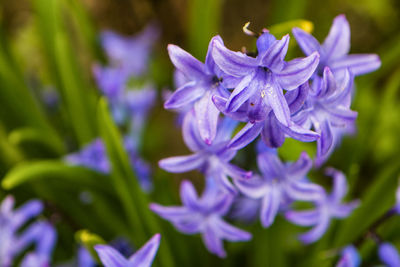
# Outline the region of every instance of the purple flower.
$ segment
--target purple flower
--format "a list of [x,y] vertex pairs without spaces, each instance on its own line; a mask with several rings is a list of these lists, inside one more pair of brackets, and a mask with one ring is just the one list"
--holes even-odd
[[194,112],[193,110],[185,116],[183,124],[183,137],[186,144],[193,154],[185,156],[177,156],[164,159],[159,162],[159,166],[164,170],[175,173],[181,173],[193,170],[200,170],[207,177],[213,177],[218,184],[232,193],[236,193],[236,190],[227,177],[229,176],[234,179],[247,178],[251,176],[251,172],[244,171],[236,166],[229,163],[233,158],[237,151],[233,149],[227,148],[232,132],[238,123],[228,118],[225,118],[220,122],[217,133],[213,143],[210,146],[203,142],[199,132],[198,126],[194,118]]
[[320,165],[332,149],[334,142],[338,137],[334,135],[340,133],[334,131],[333,128],[343,128],[351,126],[357,116],[357,112],[350,110],[350,104],[347,100],[350,96],[353,83],[353,76],[346,70],[341,85],[337,83],[330,69],[326,67],[324,70],[323,77],[319,87],[311,91],[304,105],[293,118],[295,122],[307,129],[313,128],[318,133],[322,136],[317,140],[317,164]]
[[194,107],[195,118],[201,138],[208,144],[212,143],[216,135],[219,112],[212,100],[213,95],[228,95],[226,89],[222,86],[220,77],[218,76],[219,72],[211,55],[212,47],[214,42],[222,42],[219,36],[212,38],[210,43],[205,62],[204,64],[185,51],[177,46],[169,44],[168,48],[170,59],[178,71],[184,74],[187,82],[180,86],[169,98],[165,103],[164,107],[167,109],[181,109],[190,106]]
[[105,245],[97,245],[94,247],[99,256],[100,260],[104,265],[106,267],[147,267],[151,266],[157,251],[160,244],[160,234],[156,234],[140,249],[134,254],[127,259],[119,252],[111,246]]
[[86,248],[82,246],[78,249],[78,253],[77,264],[79,267],[94,267],[96,266],[96,262],[95,261],[89,252]]
[[384,264],[389,267],[396,267],[400,266],[400,256],[396,248],[391,244],[387,242],[380,244],[379,247],[378,251],[379,257]]
[[261,177],[257,175],[250,179],[239,179],[235,180],[235,184],[241,192],[249,197],[256,199],[261,199],[260,219],[264,227],[269,227],[273,222],[281,206],[289,200],[293,200],[314,201],[320,199],[324,192],[321,186],[308,182],[306,176],[312,166],[312,161],[304,151],[297,162],[289,163],[283,163],[275,153],[269,152],[262,152],[257,158],[258,166],[262,174]]
[[111,62],[111,65],[115,67],[120,67],[127,76],[141,76],[147,71],[152,48],[159,37],[160,33],[159,28],[154,24],[150,24],[140,33],[132,37],[125,37],[111,31],[104,31],[101,35],[101,43],[107,55]]
[[[319,138],[319,134],[303,128],[293,122],[290,126],[283,125],[276,117],[272,109],[266,105],[265,101],[260,98],[247,101],[249,105],[242,105],[236,112],[226,112],[225,109],[228,99],[222,97],[214,96],[213,99],[218,109],[219,109],[227,116],[240,121],[248,122],[233,138],[228,146],[234,149],[240,149],[246,146],[261,134],[262,139],[266,145],[273,148],[280,147],[284,142],[286,136],[305,142],[315,141]],[[309,89],[308,83],[305,83],[295,90],[289,91],[284,95],[284,97],[288,104],[291,115],[295,115],[303,105],[307,97]]]
[[346,204],[342,204],[342,200],[347,192],[347,185],[346,178],[343,173],[329,167],[326,171],[326,175],[333,177],[333,189],[330,195],[325,193],[320,199],[314,201],[315,209],[303,211],[290,211],[286,212],[286,218],[290,221],[298,225],[305,226],[314,226],[311,230],[299,237],[302,242],[307,243],[311,243],[316,241],[321,238],[330,225],[330,220],[333,218],[344,218],[350,215],[351,212],[359,205],[359,201],[356,200]]
[[221,41],[216,40],[213,44],[212,54],[216,64],[224,72],[226,77],[231,77],[232,80],[236,80],[235,88],[229,98],[226,104],[226,112],[233,112],[238,110],[242,105],[247,103],[247,108],[255,110],[266,107],[270,107],[279,122],[286,126],[291,126],[290,111],[288,104],[283,93],[283,89],[290,91],[296,89],[301,85],[308,81],[318,65],[319,59],[318,53],[314,53],[307,58],[295,59],[285,63],[284,58],[287,51],[289,40],[289,35],[285,35],[281,40],[276,40],[275,37],[267,32],[265,32],[257,39],[257,44],[258,54],[256,58],[250,57],[240,52],[234,52],[227,49]]
[[237,195],[239,196],[235,196],[235,198],[231,208],[229,212],[228,217],[234,220],[249,224],[255,221],[259,215],[261,206],[261,199],[255,199],[247,197],[244,195]]
[[399,215],[400,213],[400,186],[399,186],[396,191],[396,199],[395,210]]
[[206,188],[202,196],[199,198],[194,187],[190,181],[184,181],[181,183],[180,194],[183,206],[164,207],[157,204],[151,204],[151,209],[160,216],[165,219],[170,221],[179,231],[188,234],[194,234],[201,233],[205,245],[210,252],[224,258],[226,255],[223,245],[223,240],[234,241],[247,241],[251,238],[251,234],[235,227],[229,224],[223,220],[222,216],[226,215],[233,201],[233,196],[221,190],[214,182],[214,180],[209,178],[207,181]]
[[352,74],[356,76],[374,71],[380,67],[381,63],[379,57],[374,54],[358,54],[348,55],[350,48],[350,27],[345,15],[339,15],[334,19],[333,24],[327,37],[322,45],[310,34],[298,28],[293,28],[293,33],[298,43],[305,55],[310,55],[316,51],[320,54],[320,60],[317,70],[317,74],[313,77],[318,79],[326,66],[332,70],[336,77],[341,77],[346,69],[349,69]]
[[43,206],[41,202],[37,200],[32,200],[25,204],[17,210],[13,210],[14,206],[14,198],[11,196],[7,196],[0,205],[0,265],[6,267],[12,266],[13,261],[16,256],[21,253],[32,244],[36,245],[34,251],[26,256],[22,266],[34,266],[32,263],[39,263],[42,265],[34,265],[37,266],[49,266],[52,252],[56,239],[56,233],[53,227],[49,223],[42,221],[35,222],[29,225],[21,232],[20,228],[24,226],[27,222],[42,212]]
[[336,267],[358,267],[361,263],[361,259],[359,254],[357,250],[353,245],[349,245],[343,249],[341,253],[341,257]]

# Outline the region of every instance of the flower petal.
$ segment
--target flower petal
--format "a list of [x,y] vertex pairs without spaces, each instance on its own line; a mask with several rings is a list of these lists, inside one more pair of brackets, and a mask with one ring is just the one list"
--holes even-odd
[[282,70],[278,74],[277,72],[278,81],[282,87],[287,90],[293,90],[295,89],[307,81],[312,75],[316,69],[318,65],[319,61],[319,56],[318,52],[314,52],[309,56],[305,58],[294,59],[286,63]]
[[274,72],[278,72],[281,71],[284,65],[284,59],[286,55],[288,48],[290,36],[287,34],[280,40],[275,41],[268,49],[265,53],[261,54],[262,60],[262,64],[270,69]]
[[325,52],[328,61],[345,56],[349,52],[350,48],[350,27],[345,15],[338,15],[334,20],[328,35],[325,40],[322,46]]
[[382,244],[381,244],[378,251],[379,257],[383,263],[384,263],[389,267],[393,267],[400,266],[400,256],[396,248],[391,244],[387,242],[386,242]]
[[285,140],[284,132],[282,130],[279,125],[279,123],[273,113],[271,112],[268,117],[267,120],[265,120],[263,128],[261,133],[262,139],[266,145],[272,148],[277,148],[282,146]]
[[217,125],[218,121],[219,111],[212,101],[212,91],[207,91],[200,100],[196,102],[194,106],[195,116],[197,123],[199,132],[202,139],[206,144],[210,145],[213,141],[216,136],[217,132]]
[[251,239],[252,235],[249,233],[231,225],[227,223],[221,219],[218,218],[214,223],[215,226],[218,230],[220,236],[224,239],[232,242],[243,241],[247,241]]
[[166,109],[178,109],[190,104],[201,97],[205,92],[206,91],[204,87],[200,86],[193,81],[185,84],[174,92],[171,95],[167,101],[165,102],[164,107]]
[[257,160],[257,164],[259,169],[262,173],[265,178],[272,179],[281,176],[284,170],[284,166],[279,158],[276,153],[270,152],[263,152],[258,155]]
[[226,112],[233,112],[239,109],[241,105],[249,99],[252,95],[256,93],[259,85],[258,80],[254,80],[254,73],[251,73],[243,78],[241,81],[233,91],[227,102],[226,107]]
[[288,127],[281,124],[280,123],[280,127],[286,134],[294,139],[304,142],[312,142],[317,140],[320,138],[320,134],[317,133],[313,131],[305,129],[302,127],[294,123]]
[[286,189],[286,194],[287,192],[288,196],[294,200],[309,201],[317,201],[323,199],[325,193],[324,189],[320,186],[303,180],[304,181],[292,181]]
[[299,238],[302,242],[307,244],[312,243],[320,239],[326,231],[328,228],[330,224],[330,220],[329,217],[323,216],[315,227],[314,227],[309,231],[299,236]]
[[101,261],[105,267],[124,267],[129,266],[129,263],[117,250],[110,246],[106,245],[97,245],[93,247],[96,251]]
[[381,66],[381,62],[379,56],[375,54],[354,54],[338,59],[329,64],[333,72],[343,69],[347,68],[356,76],[368,73],[376,70]]
[[306,152],[303,151],[300,155],[299,159],[295,162],[291,164],[287,167],[287,172],[291,175],[289,176],[294,176],[300,178],[302,178],[306,176],[309,171],[312,167],[312,161],[311,159]]
[[183,204],[185,206],[192,210],[196,211],[200,209],[199,205],[199,201],[197,193],[193,185],[190,181],[185,180],[181,182],[180,191],[180,197]]
[[316,131],[320,133],[321,137],[317,140],[317,155],[318,157],[322,157],[328,153],[330,148],[333,144],[333,135],[330,124],[327,120],[324,120],[318,125],[313,124],[316,129]]
[[203,149],[205,145],[203,141],[200,136],[198,129],[196,126],[195,116],[194,115],[194,111],[192,110],[187,113],[184,118],[182,126],[183,138],[186,145],[190,150],[194,152]]
[[175,45],[169,44],[168,47],[168,52],[171,60],[175,67],[180,71],[187,77],[192,80],[201,80],[205,78],[206,72],[204,64],[202,63],[187,52]]
[[344,197],[348,191],[347,182],[345,175],[341,172],[335,169],[331,168],[327,168],[325,172],[326,176],[331,176],[333,179],[333,189],[331,193],[332,200],[336,202],[336,203],[340,203],[340,202]]
[[164,159],[160,160],[159,163],[160,168],[161,168],[169,172],[178,173],[180,173],[190,171],[199,168],[204,164],[206,160],[202,154],[198,153],[195,154],[186,156],[181,156],[171,157]]
[[291,124],[290,115],[290,111],[288,105],[284,96],[283,91],[281,87],[277,82],[272,82],[274,83],[269,84],[268,83],[264,89],[265,95],[265,101],[267,101],[267,105],[269,105],[272,109],[278,121],[282,123],[283,125],[287,126]]
[[229,149],[237,150],[241,149],[246,146],[254,140],[259,135],[261,131],[263,126],[263,122],[251,123],[249,122],[235,135],[228,145]]
[[217,235],[216,231],[211,227],[213,226],[207,226],[202,236],[203,241],[206,247],[211,253],[215,254],[221,258],[225,258],[226,257],[226,253],[224,249],[223,244],[221,237]]
[[260,216],[262,225],[266,228],[270,226],[273,223],[276,216],[279,210],[279,208],[281,201],[281,192],[279,186],[275,184],[269,184],[271,186],[267,187],[266,193],[262,201]]
[[155,234],[154,236],[133,255],[129,258],[129,262],[132,266],[149,267],[151,266],[158,249],[160,244],[160,238],[161,238],[160,234]]
[[320,216],[319,212],[316,210],[307,210],[305,211],[289,211],[285,213],[285,215],[286,219],[297,225],[302,226],[311,226],[317,224],[319,220]]
[[238,179],[234,180],[235,185],[237,186],[240,192],[247,196],[251,198],[256,199],[263,197],[266,193],[268,184],[262,178],[257,175],[256,175],[249,179]]
[[291,115],[292,114],[293,114],[300,110],[301,108],[304,104],[307,98],[310,89],[309,86],[308,82],[301,85],[301,86],[294,90],[288,91],[285,93],[285,97],[289,107]]
[[311,54],[316,51],[320,53],[321,55],[321,48],[319,42],[310,34],[299,28],[294,28],[293,27],[292,32],[298,44],[306,56],[312,55]]

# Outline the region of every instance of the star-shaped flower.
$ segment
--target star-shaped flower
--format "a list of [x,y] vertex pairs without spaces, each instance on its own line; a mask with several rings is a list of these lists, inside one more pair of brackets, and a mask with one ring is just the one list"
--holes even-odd
[[164,207],[157,204],[151,204],[151,209],[164,219],[168,220],[180,231],[187,234],[194,234],[201,233],[205,245],[209,251],[221,257],[225,257],[226,253],[223,246],[223,239],[234,242],[239,241],[247,241],[251,239],[251,234],[235,227],[224,221],[222,217],[227,214],[232,203],[233,199],[232,195],[220,190],[218,186],[215,184],[213,179],[207,179],[206,189],[201,197],[199,198],[194,187],[190,181],[182,181],[181,186],[180,193],[183,206]]
[[329,67],[335,75],[335,77],[341,77],[344,71],[347,69],[355,76],[371,72],[379,68],[381,64],[379,57],[374,54],[356,54],[348,55],[350,48],[350,27],[345,15],[339,15],[334,19],[333,24],[327,37],[322,45],[310,34],[299,28],[294,28],[293,33],[298,43],[305,55],[310,55],[316,51],[320,54],[320,59],[315,78],[321,77],[325,67]]
[[156,234],[142,247],[134,254],[127,260],[122,254],[112,247],[107,245],[97,245],[94,247],[99,256],[101,261],[105,267],[150,267],[153,261],[157,251],[160,244],[160,234]]
[[187,147],[195,154],[184,156],[177,156],[164,159],[159,162],[159,166],[164,170],[175,173],[181,173],[193,170],[200,170],[207,177],[212,177],[216,180],[218,184],[232,193],[236,193],[236,190],[227,177],[229,176],[234,179],[250,177],[252,173],[243,170],[236,166],[229,163],[235,155],[237,150],[228,148],[227,145],[229,142],[231,135],[237,124],[237,122],[225,117],[219,124],[218,131],[213,143],[210,146],[203,142],[199,132],[198,126],[194,118],[194,112],[193,110],[185,116],[183,124],[183,137]]
[[317,200],[322,197],[324,192],[322,187],[307,181],[306,176],[312,166],[312,161],[304,151],[297,161],[292,163],[283,163],[274,152],[264,152],[259,154],[257,158],[258,166],[263,176],[255,176],[250,179],[238,179],[234,182],[241,192],[249,197],[256,199],[262,199],[260,214],[260,219],[264,227],[269,227],[273,222],[281,206],[289,200],[301,200],[306,201]]
[[316,241],[321,238],[329,226],[332,218],[345,218],[359,205],[359,201],[353,201],[347,204],[342,204],[342,200],[347,192],[347,185],[346,178],[343,173],[331,168],[328,168],[325,174],[333,177],[333,189],[331,194],[323,194],[321,198],[314,201],[315,209],[303,211],[290,211],[286,212],[286,218],[290,221],[298,225],[305,226],[313,226],[313,228],[308,232],[298,238],[305,243],[311,243]]

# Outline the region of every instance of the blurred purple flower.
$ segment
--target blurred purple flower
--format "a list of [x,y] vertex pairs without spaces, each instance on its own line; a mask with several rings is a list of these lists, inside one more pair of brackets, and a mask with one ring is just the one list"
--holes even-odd
[[259,113],[258,109],[265,109],[265,107],[270,107],[279,122],[286,126],[291,126],[292,122],[290,119],[290,110],[283,93],[283,89],[290,91],[296,89],[301,85],[308,81],[318,65],[319,59],[318,53],[314,53],[307,58],[295,59],[288,62],[283,61],[287,52],[289,40],[289,35],[285,35],[281,40],[276,40],[274,36],[265,31],[257,40],[258,57],[254,58],[240,52],[234,52],[227,49],[221,41],[216,40],[213,44],[212,54],[216,64],[224,72],[226,77],[236,80],[235,88],[229,98],[226,104],[226,112],[230,113],[238,110],[241,106],[247,102],[246,108],[250,109],[254,108],[254,112]]
[[316,51],[320,54],[320,59],[316,75],[313,75],[317,82],[322,75],[325,67],[329,67],[338,79],[344,75],[344,72],[347,68],[355,76],[371,72],[379,68],[381,64],[379,57],[375,54],[356,54],[348,55],[350,48],[350,27],[345,15],[339,15],[334,19],[333,24],[327,37],[322,45],[310,34],[299,28],[294,28],[293,33],[300,47],[303,51],[305,55],[310,55]]
[[[187,82],[180,86],[169,98],[163,106],[167,109],[180,109],[189,107],[194,107],[195,118],[201,138],[208,144],[212,143],[216,135],[219,112],[212,100],[213,95],[225,96],[229,95],[228,91],[222,86],[220,77],[218,76],[219,70],[215,64],[211,54],[213,43],[222,41],[219,36],[213,38],[210,42],[206,58],[205,63],[201,62],[188,53],[177,46],[169,44],[168,48],[170,59],[178,71],[184,74]],[[181,78],[178,83],[183,82]]]
[[194,153],[190,155],[171,157],[163,159],[159,162],[159,166],[164,170],[175,173],[181,173],[193,170],[200,170],[207,177],[213,177],[219,185],[221,185],[231,193],[236,193],[236,190],[227,177],[229,176],[234,179],[244,178],[248,178],[251,176],[251,172],[245,171],[236,166],[229,163],[233,158],[237,151],[237,150],[226,148],[232,133],[238,123],[228,118],[224,118],[219,124],[217,133],[213,143],[211,145],[207,145],[200,136],[198,126],[194,118],[194,112],[193,110],[185,116],[183,124],[183,137],[187,147]]
[[341,253],[341,257],[336,267],[356,267],[360,266],[361,262],[361,259],[359,254],[357,250],[353,245],[349,245],[343,249]]
[[228,217],[234,220],[249,224],[255,221],[259,215],[261,206],[261,199],[255,199],[247,197],[244,195],[237,195],[239,196],[235,196],[233,203],[229,212]]
[[317,141],[317,156],[316,161],[317,165],[320,165],[332,149],[336,139],[338,139],[339,135],[335,136],[335,134],[340,134],[332,128],[343,128],[351,126],[357,116],[357,112],[350,110],[350,104],[347,100],[350,95],[353,84],[353,78],[350,72],[346,71],[343,79],[340,85],[336,82],[334,77],[330,69],[326,67],[324,70],[323,77],[319,87],[315,91],[311,90],[309,95],[304,105],[293,118],[295,122],[307,129],[313,128],[318,133],[322,136]]
[[160,34],[160,30],[154,23],[149,25],[141,32],[132,37],[123,36],[111,31],[104,31],[101,35],[101,43],[113,67],[120,67],[126,76],[140,76],[145,74],[148,69],[150,57],[152,49]]
[[106,245],[97,245],[94,247],[99,256],[100,260],[104,265],[106,267],[147,267],[151,266],[160,244],[160,234],[156,234],[141,248],[137,251],[131,256],[127,259],[117,250],[110,246]]
[[399,185],[396,191],[396,199],[395,210],[399,215],[400,213],[400,187]]
[[251,239],[251,234],[235,227],[229,224],[223,220],[222,216],[226,215],[233,201],[233,195],[220,190],[220,187],[215,184],[213,178],[208,178],[203,195],[199,198],[194,187],[190,181],[184,181],[181,183],[180,194],[183,206],[164,207],[157,204],[151,204],[151,209],[160,216],[165,219],[170,221],[179,231],[188,234],[194,234],[201,233],[205,245],[210,252],[221,257],[226,257],[226,253],[223,246],[223,240],[234,241],[247,241]]
[[390,243],[386,242],[381,244],[380,243],[378,251],[379,257],[384,264],[389,267],[399,267],[400,265],[400,256],[397,249]]
[[7,196],[0,205],[0,265],[6,267],[12,266],[15,257],[33,244],[35,248],[34,251],[26,255],[21,266],[49,266],[51,258],[52,251],[54,247],[56,239],[56,233],[54,227],[48,223],[43,221],[38,221],[29,225],[20,233],[20,228],[24,226],[27,222],[42,212],[43,206],[41,202],[37,200],[31,200],[18,209],[14,211],[14,198],[11,196]]
[[304,151],[297,161],[292,163],[283,163],[275,153],[271,152],[265,152],[258,155],[257,160],[262,176],[255,175],[250,179],[236,179],[234,181],[240,192],[251,198],[258,199],[262,199],[260,214],[260,219],[263,226],[268,227],[273,223],[281,205],[285,203],[287,199],[292,200],[315,201],[319,200],[324,194],[323,188],[318,185],[309,182],[306,178],[306,176],[312,166],[312,161]]
[[331,194],[323,194],[321,198],[314,201],[315,209],[303,211],[290,211],[286,212],[286,218],[290,221],[298,225],[305,226],[314,226],[311,230],[299,237],[302,242],[307,243],[311,243],[316,241],[321,238],[328,228],[332,218],[344,218],[350,215],[350,213],[359,205],[359,201],[356,200],[346,204],[341,204],[342,200],[347,192],[347,185],[346,178],[343,173],[329,167],[326,171],[326,175],[333,177],[333,189]]

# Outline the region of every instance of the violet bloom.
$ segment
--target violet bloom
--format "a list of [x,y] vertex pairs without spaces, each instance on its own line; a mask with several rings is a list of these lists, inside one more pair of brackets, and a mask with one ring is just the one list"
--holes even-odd
[[296,89],[307,81],[315,71],[319,61],[319,56],[317,52],[306,58],[296,59],[286,62],[283,60],[287,52],[289,41],[289,35],[285,35],[281,40],[276,40],[274,36],[265,31],[257,40],[258,56],[254,58],[240,52],[234,52],[226,48],[221,41],[215,41],[213,44],[212,54],[216,64],[227,76],[238,81],[226,104],[226,112],[232,112],[236,111],[249,100],[248,104],[248,108],[258,109],[262,106],[258,102],[264,102],[266,106],[272,109],[278,121],[287,127],[293,124],[290,118],[290,110],[283,93],[283,89],[290,91]]
[[134,254],[127,259],[119,252],[111,246],[105,245],[98,245],[94,246],[95,249],[101,261],[105,267],[147,267],[151,266],[157,251],[160,244],[160,234],[156,234],[142,247]]
[[399,215],[400,213],[400,186],[399,186],[396,191],[396,199],[395,210]]
[[357,112],[350,110],[350,105],[347,100],[351,92],[353,84],[353,78],[349,72],[345,71],[344,77],[341,84],[337,83],[330,69],[326,67],[324,70],[323,77],[320,86],[311,91],[304,105],[293,118],[294,121],[307,129],[313,128],[318,133],[322,136],[317,140],[317,164],[320,165],[332,148],[334,141],[337,137],[333,128],[343,128],[351,126],[357,116]]
[[[42,264],[37,266],[48,266],[50,262],[52,252],[56,238],[56,233],[54,229],[49,223],[42,221],[35,222],[29,225],[20,233],[20,228],[24,226],[27,222],[42,212],[43,206],[41,202],[37,200],[31,200],[18,209],[14,211],[14,198],[11,196],[7,196],[0,205],[0,265],[6,267],[11,267],[15,258],[27,248],[33,244],[35,248],[33,252],[27,255],[24,261],[26,264],[34,262]],[[25,267],[30,265],[21,265]]]
[[380,244],[379,247],[378,251],[379,257],[384,264],[389,267],[396,267],[400,266],[400,256],[397,249],[391,244],[387,242]]
[[227,95],[229,94],[222,85],[219,75],[219,70],[214,61],[211,53],[214,42],[223,42],[218,35],[211,40],[206,57],[205,63],[201,62],[188,53],[177,46],[169,44],[168,48],[169,56],[176,69],[185,75],[187,81],[175,91],[165,103],[164,107],[167,109],[181,109],[188,106],[194,107],[195,118],[199,131],[200,135],[204,141],[208,144],[212,143],[216,135],[219,112],[212,100],[213,95]]
[[159,37],[160,33],[159,28],[154,24],[149,24],[143,31],[132,37],[123,36],[111,31],[104,31],[101,35],[101,43],[113,67],[120,67],[127,76],[141,76],[147,71],[151,54],[152,48]]
[[171,157],[164,159],[159,162],[159,166],[165,170],[174,173],[181,173],[193,170],[200,170],[207,177],[213,177],[219,185],[222,185],[222,187],[232,193],[236,193],[236,190],[227,177],[229,176],[234,179],[247,178],[251,177],[251,172],[245,171],[234,165],[229,163],[234,157],[237,151],[233,149],[227,148],[231,135],[237,124],[237,122],[230,119],[226,118],[220,122],[217,133],[213,143],[210,146],[203,142],[199,132],[198,126],[194,118],[194,112],[193,110],[185,116],[183,124],[183,137],[187,147],[194,153],[190,155]]
[[226,257],[226,253],[223,246],[223,239],[234,242],[239,241],[247,241],[251,239],[251,234],[235,227],[224,221],[222,217],[228,212],[233,200],[233,196],[221,190],[214,182],[214,180],[209,178],[203,195],[199,198],[194,187],[190,181],[184,181],[181,183],[180,194],[183,206],[164,207],[157,204],[151,204],[151,209],[160,216],[165,219],[170,221],[179,231],[188,234],[201,234],[205,245],[210,252],[221,257]]
[[297,161],[292,163],[283,163],[275,153],[269,152],[265,152],[258,155],[257,160],[258,166],[263,176],[254,175],[252,179],[239,179],[235,180],[235,184],[241,192],[251,198],[257,199],[261,199],[260,219],[263,226],[268,227],[272,224],[281,206],[289,200],[315,201],[321,198],[324,192],[322,187],[318,185],[309,182],[306,178],[306,176],[312,166],[312,161],[304,151]]
[[346,178],[343,173],[329,167],[326,171],[326,175],[333,177],[333,189],[330,195],[325,193],[320,199],[314,201],[315,209],[303,211],[290,211],[286,212],[286,218],[290,221],[298,225],[305,226],[314,226],[311,230],[299,237],[302,242],[307,243],[311,243],[316,241],[321,238],[328,228],[332,218],[344,218],[350,215],[351,212],[359,205],[359,201],[356,200],[346,204],[341,203],[343,198],[347,192],[347,185]]
[[349,69],[352,74],[356,76],[374,71],[380,67],[381,63],[379,57],[374,54],[356,54],[348,55],[350,48],[350,27],[345,15],[339,15],[334,19],[333,24],[327,37],[322,45],[310,34],[299,28],[294,28],[293,33],[298,43],[305,55],[310,55],[316,51],[320,54],[320,60],[315,78],[319,80],[325,67],[329,67],[335,75],[335,77],[342,77],[346,69]]
[[349,245],[343,249],[341,253],[341,257],[336,267],[356,267],[360,266],[361,262],[361,259],[359,254],[357,250],[353,245]]

